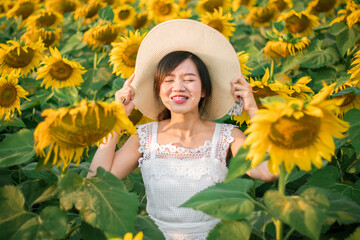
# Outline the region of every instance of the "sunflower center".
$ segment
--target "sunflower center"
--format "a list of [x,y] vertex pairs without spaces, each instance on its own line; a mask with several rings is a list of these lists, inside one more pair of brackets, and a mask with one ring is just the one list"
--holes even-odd
[[160,15],[168,15],[171,11],[172,7],[170,3],[164,3],[162,2],[160,3],[155,6],[155,10],[157,11],[154,11]]
[[119,11],[118,17],[120,18],[118,19],[124,20],[128,19],[128,18],[130,15],[130,10],[126,10],[128,9]]
[[56,40],[56,36],[54,32],[48,31],[44,31],[40,33],[41,37],[45,47],[48,47],[52,45]]
[[61,60],[57,62],[52,64],[50,69],[49,72],[51,76],[57,80],[63,81],[64,80],[68,79],[71,75],[73,71],[73,68],[68,64],[67,64]]
[[[112,130],[116,123],[116,117],[105,113],[103,108],[99,108],[98,116],[97,117],[95,111],[91,111],[87,113],[84,117],[84,122],[82,117],[79,113],[75,119],[75,125],[73,125],[73,121],[71,116],[67,114],[63,117],[60,124],[52,124],[49,128],[52,139],[59,145],[73,149],[74,148],[86,147],[95,143],[101,140],[105,136]],[[100,120],[100,124],[98,126],[98,120]]]
[[222,33],[224,29],[224,27],[222,21],[218,19],[216,19],[211,21],[207,24],[210,26]]
[[34,56],[34,50],[30,48],[27,48],[27,52],[24,51],[23,48],[20,48],[20,54],[18,54],[18,47],[14,49],[13,49],[7,53],[5,57],[5,61],[6,65],[11,67],[14,68],[23,68],[30,64]]
[[85,18],[91,18],[97,14],[100,9],[101,5],[99,4],[95,4],[97,5],[91,5],[88,9],[88,10],[85,15]]
[[294,15],[293,15],[286,19],[286,27],[289,32],[294,33],[300,33],[302,32],[309,26],[310,22],[310,21],[307,16],[303,15],[301,15],[300,19],[298,16]]
[[266,7],[259,10],[255,15],[255,21],[260,23],[264,23],[268,22],[274,17],[275,13],[275,8]]
[[260,100],[261,99],[266,97],[275,96],[278,94],[272,90],[271,89],[271,88],[267,86],[263,86],[263,88],[260,88],[256,86],[252,88],[255,94],[255,98],[257,105],[259,108],[263,108],[262,104]]
[[147,20],[147,14],[137,14],[136,18],[135,16],[135,22],[134,20],[133,25],[134,29],[139,29],[141,28],[146,24]]
[[5,7],[3,3],[0,3],[0,13],[5,13]]
[[279,11],[281,12],[286,9],[288,8],[288,7],[287,3],[283,0],[277,0],[275,3],[276,6]]
[[339,106],[342,107],[346,106],[352,103],[356,96],[356,95],[351,94],[348,94],[344,95],[334,97],[336,98],[344,98],[344,100],[342,104]]
[[129,45],[124,51],[122,57],[122,59],[125,65],[127,65],[129,67],[135,67],[136,59],[137,54],[139,46],[138,44],[131,44],[133,45]]
[[27,2],[25,2],[21,4],[15,13],[16,16],[20,16],[21,14],[22,18],[22,19],[26,19],[28,17],[33,13],[35,8],[34,4],[29,1]]
[[60,7],[59,5],[60,12],[64,14],[65,13],[74,11],[76,8],[76,6],[75,2],[69,1],[60,1]]
[[94,34],[94,38],[98,41],[103,43],[104,44],[109,44],[114,41],[117,37],[119,32],[118,28],[114,27],[113,29],[111,26],[107,26],[106,28],[101,29]]
[[203,8],[208,12],[213,13],[215,9],[220,9],[218,8],[223,6],[223,0],[209,0],[203,4]]
[[12,105],[15,101],[17,97],[17,92],[16,87],[10,84],[6,84],[0,87],[0,106],[3,107],[8,107]]
[[274,145],[284,148],[289,149],[296,149],[303,148],[309,146],[314,143],[318,135],[320,128],[321,122],[320,118],[304,115],[301,119],[296,119],[293,117],[283,117],[271,124],[270,130],[269,139]]
[[318,12],[327,12],[331,10],[335,5],[337,0],[318,0],[318,2],[317,4],[314,8],[315,11]]
[[247,6],[250,2],[250,0],[241,0],[240,3],[241,6]]
[[49,27],[53,25],[56,21],[56,16],[53,14],[49,13],[45,13],[36,20],[36,25],[42,27]]

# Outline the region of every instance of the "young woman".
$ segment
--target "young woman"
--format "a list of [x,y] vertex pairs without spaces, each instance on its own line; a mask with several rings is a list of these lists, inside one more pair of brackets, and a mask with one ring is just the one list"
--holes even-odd
[[[228,60],[236,67],[230,70],[230,75],[238,72],[239,63],[233,50],[226,39],[209,27],[191,20],[174,20],[159,25],[147,35],[140,47],[137,58],[136,75],[132,75],[125,83],[122,89],[116,92],[115,101],[122,101],[128,115],[136,105],[142,112],[159,121],[139,126],[137,135],[130,138],[115,154],[115,148],[119,137],[116,133],[107,143],[100,146],[95,155],[90,168],[94,171],[88,175],[95,175],[96,169],[100,166],[110,171],[122,180],[137,167],[141,167],[147,195],[147,211],[168,240],[177,239],[193,240],[206,239],[209,231],[220,221],[194,209],[178,207],[193,195],[225,179],[227,172],[226,163],[230,157],[235,155],[245,140],[245,135],[232,125],[215,123],[208,120],[218,118],[226,113],[235,100],[242,102],[245,109],[251,117],[256,114],[257,108],[250,86],[242,75],[229,79],[229,71],[221,70],[229,66],[218,66],[218,57],[222,61]],[[262,181],[271,181],[277,178],[268,171],[266,162],[249,171],[248,175]],[[200,47],[194,40],[200,33],[205,40],[214,39],[213,34],[218,37],[213,44],[221,49],[211,56],[206,55],[206,51],[211,51],[213,46],[203,42],[205,46]],[[150,53],[164,33],[170,36],[169,45],[161,43],[161,47],[166,48],[160,54]],[[228,92],[221,92],[224,87]],[[149,62],[144,64],[143,59]],[[226,53],[231,48],[232,52]]]

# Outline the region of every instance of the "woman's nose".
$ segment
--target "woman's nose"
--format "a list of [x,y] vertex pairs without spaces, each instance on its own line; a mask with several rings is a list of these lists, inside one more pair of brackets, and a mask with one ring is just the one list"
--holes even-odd
[[179,91],[183,91],[185,89],[184,82],[182,79],[177,79],[174,81],[173,90]]

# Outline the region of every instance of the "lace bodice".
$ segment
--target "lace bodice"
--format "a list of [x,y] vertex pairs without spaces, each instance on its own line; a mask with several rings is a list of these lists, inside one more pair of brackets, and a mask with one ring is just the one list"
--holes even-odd
[[157,144],[157,139],[158,123],[154,122],[138,126],[138,131],[140,139],[140,143],[139,152],[143,154],[139,161],[148,199],[147,206],[147,211],[162,231],[167,240],[179,239],[192,240],[206,239],[207,233],[217,224],[219,220],[194,209],[178,207],[191,197],[206,188],[224,180],[228,170],[226,166],[226,154],[230,144],[234,139],[231,135],[231,131],[234,126],[227,124],[216,124],[212,140],[205,141],[203,145],[197,148],[187,148],[175,146],[171,143],[164,145]]

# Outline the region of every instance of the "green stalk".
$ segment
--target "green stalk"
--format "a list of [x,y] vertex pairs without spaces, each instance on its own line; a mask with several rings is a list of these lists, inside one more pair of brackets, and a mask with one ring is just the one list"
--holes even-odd
[[97,51],[95,51],[94,55],[94,59],[93,68],[94,70],[97,69]]
[[271,63],[270,72],[269,80],[272,80],[273,79],[274,65],[274,61],[275,60],[271,59]]
[[[280,173],[278,183],[278,190],[281,194],[285,195],[285,169],[284,164],[283,162],[280,166]],[[283,240],[283,228],[281,220],[280,221],[279,219],[275,221],[276,235],[276,240]]]

